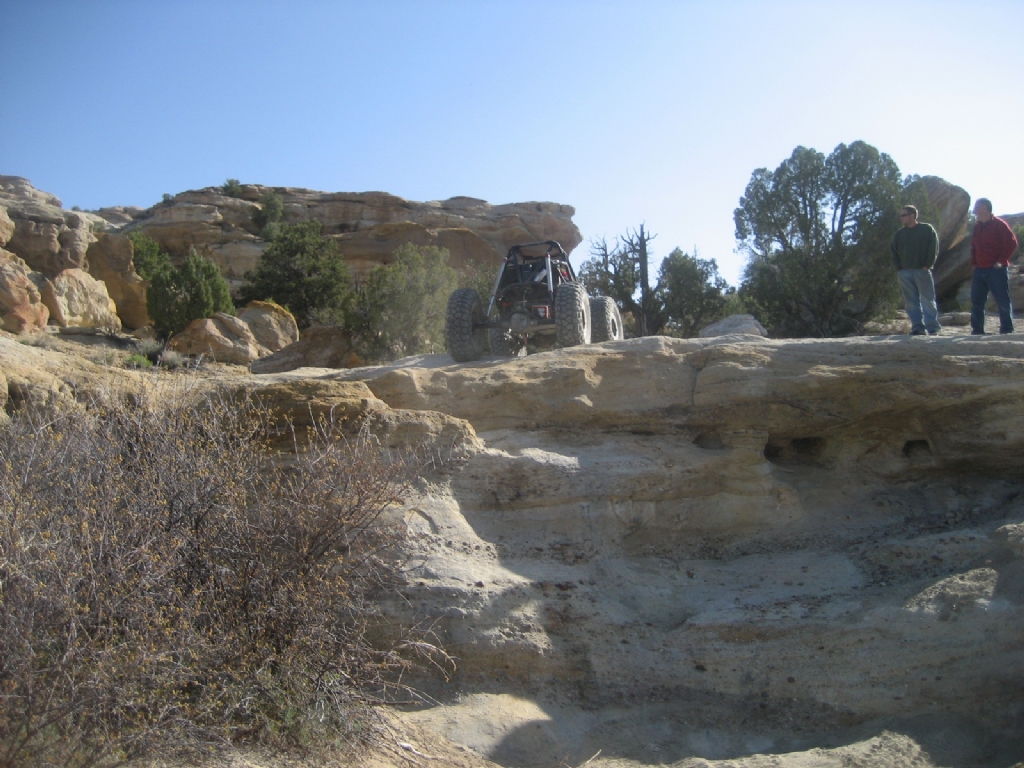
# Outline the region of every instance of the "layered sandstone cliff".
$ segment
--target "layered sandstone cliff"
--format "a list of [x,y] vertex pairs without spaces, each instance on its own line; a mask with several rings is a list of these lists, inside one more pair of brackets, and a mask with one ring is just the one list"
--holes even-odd
[[240,282],[246,271],[256,268],[266,244],[253,217],[265,192],[276,192],[284,201],[283,223],[319,220],[323,234],[335,240],[356,276],[364,276],[377,264],[386,263],[395,249],[406,242],[448,248],[456,267],[468,261],[491,263],[504,256],[509,246],[526,241],[555,239],[569,252],[583,240],[572,220],[575,210],[570,206],[547,202],[536,202],[493,205],[475,198],[458,197],[443,201],[414,202],[383,192],[351,193],[328,193],[296,188],[241,185],[238,197],[227,196],[219,186],[186,192],[136,215],[127,229],[141,229],[174,255],[186,255],[192,247],[215,262],[229,281]]

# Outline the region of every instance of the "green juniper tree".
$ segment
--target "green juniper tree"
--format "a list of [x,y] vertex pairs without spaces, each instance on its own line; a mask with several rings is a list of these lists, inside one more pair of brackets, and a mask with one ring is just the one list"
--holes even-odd
[[219,312],[233,314],[234,308],[228,284],[215,264],[199,255],[193,249],[180,268],[173,267],[169,261],[158,263],[152,267],[148,278],[150,282],[147,292],[147,310],[157,332],[164,338],[182,331],[194,320],[209,317]]
[[667,316],[666,332],[685,338],[695,337],[701,329],[725,316],[730,290],[728,284],[719,274],[717,263],[714,259],[700,259],[696,255],[690,256],[677,247],[663,260],[659,275],[659,296]]
[[627,319],[626,323],[634,336],[668,334],[686,337],[695,335],[700,328],[724,316],[729,287],[718,271],[717,262],[688,255],[677,247],[663,260],[656,282],[651,286],[645,263],[650,256],[649,243],[654,237],[642,226],[617,239],[611,249],[603,238],[593,242],[590,258],[580,268],[579,276],[591,295],[612,297]]
[[367,359],[396,359],[400,357],[439,350],[443,347],[446,306],[448,298],[459,282],[459,273],[448,265],[449,253],[446,249],[430,246],[419,247],[408,242],[394,251],[391,263],[374,268],[359,294],[354,329],[360,354]]
[[892,158],[860,140],[849,145],[841,144],[829,155],[800,146],[776,170],[756,169],[734,214],[738,246],[750,256],[740,290],[741,297],[767,327],[780,336],[834,336],[850,333],[898,297],[887,245],[899,225],[897,216],[902,188],[899,169]]
[[315,322],[330,322],[341,325],[345,324],[354,299],[349,271],[334,241],[323,236],[320,222],[311,220],[292,225],[282,225],[277,235],[263,254],[256,270],[246,273],[246,283],[240,291],[243,301],[271,299],[291,310],[300,328],[307,328]]
[[265,240],[273,240],[280,232],[280,225],[284,212],[284,201],[283,196],[272,190],[267,190],[260,197],[260,205],[254,208],[252,215],[252,220],[260,228],[260,237]]

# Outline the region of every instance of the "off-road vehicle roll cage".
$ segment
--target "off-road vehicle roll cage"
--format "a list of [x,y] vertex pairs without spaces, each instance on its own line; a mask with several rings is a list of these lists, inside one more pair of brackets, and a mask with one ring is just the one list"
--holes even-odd
[[525,351],[527,344],[542,348],[556,346],[566,347],[591,343],[591,312],[600,315],[594,341],[622,338],[621,320],[615,303],[606,297],[588,300],[585,288],[578,280],[565,251],[557,241],[546,240],[515,245],[510,248],[498,271],[486,311],[482,307],[479,295],[474,289],[462,288],[452,293],[448,305],[445,332],[448,351],[458,363],[477,359],[485,354],[485,346],[489,344],[491,353],[497,356],[517,356]]
[[[554,330],[555,320],[553,310],[556,288],[564,283],[578,282],[567,256],[558,242],[550,240],[512,246],[498,272],[486,314],[492,318],[495,308],[499,314],[486,326],[521,333],[535,330]],[[550,326],[543,329],[538,326]]]

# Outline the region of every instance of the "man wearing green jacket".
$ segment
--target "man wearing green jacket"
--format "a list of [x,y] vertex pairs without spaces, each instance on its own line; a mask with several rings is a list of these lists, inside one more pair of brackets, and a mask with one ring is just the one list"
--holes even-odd
[[906,312],[912,324],[911,335],[937,335],[941,327],[939,323],[932,270],[937,258],[939,245],[937,232],[932,225],[917,221],[918,210],[913,204],[901,207],[900,218],[903,227],[894,235],[891,245],[893,264],[897,271],[900,288],[904,299]]

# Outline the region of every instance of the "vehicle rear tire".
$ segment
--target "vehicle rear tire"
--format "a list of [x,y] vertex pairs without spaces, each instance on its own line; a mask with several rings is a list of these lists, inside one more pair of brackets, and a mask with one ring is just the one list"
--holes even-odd
[[589,344],[591,340],[591,328],[590,305],[584,286],[579,283],[564,283],[555,290],[554,309],[556,329],[556,339],[558,347],[568,347]]
[[447,306],[445,328],[445,341],[448,352],[456,362],[466,362],[479,359],[484,355],[487,342],[486,329],[477,326],[486,322],[480,297],[477,291],[471,288],[460,288],[450,295]]
[[620,340],[624,337],[620,311],[614,300],[609,297],[596,297],[590,299],[590,305],[592,328],[592,342],[597,343],[605,341]]
[[488,331],[488,339],[492,356],[503,357],[520,357],[525,350],[526,344],[522,337],[513,334],[503,329],[497,328],[490,328]]

